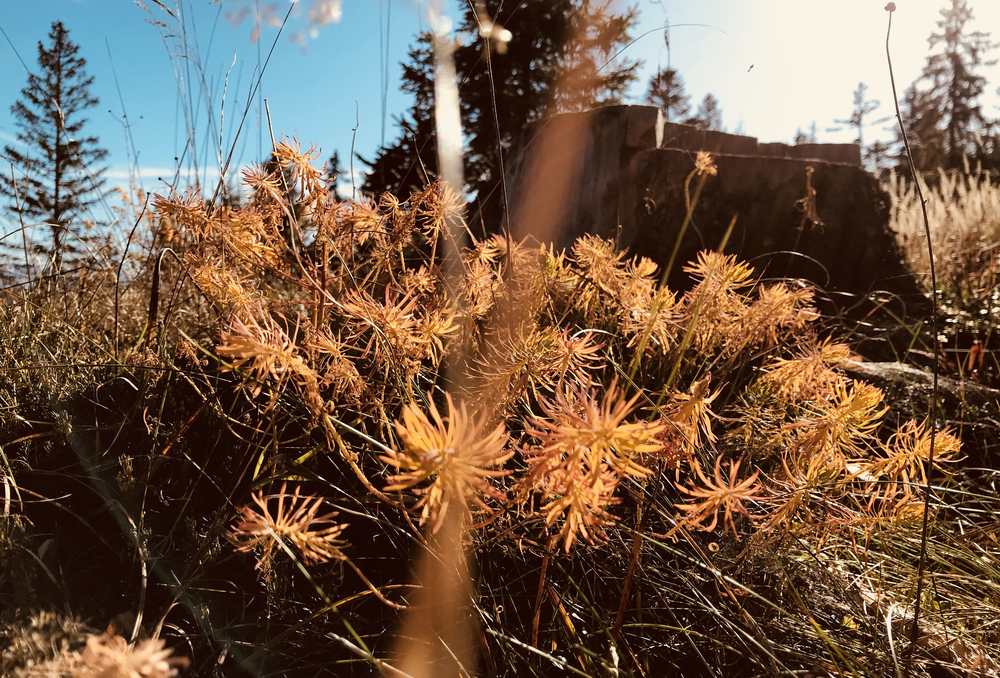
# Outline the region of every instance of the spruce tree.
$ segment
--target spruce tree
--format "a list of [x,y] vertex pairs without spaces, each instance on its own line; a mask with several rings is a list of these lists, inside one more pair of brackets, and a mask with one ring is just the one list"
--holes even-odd
[[645,98],[647,103],[654,105],[661,109],[668,122],[683,122],[689,114],[691,106],[682,77],[675,68],[660,69],[651,77]]
[[722,112],[717,98],[712,94],[708,92],[702,100],[696,112],[687,122],[701,129],[719,131],[723,131],[723,125]]
[[[325,172],[330,181],[328,193],[336,200],[341,201],[345,199],[339,189],[339,183],[345,178],[346,172],[341,162],[340,156],[338,151],[334,151],[325,164]],[[346,178],[350,180],[349,174]]]
[[[622,100],[639,64],[624,57],[606,63],[628,41],[637,16],[635,10],[615,11],[610,0],[550,0],[528,3],[504,3],[496,0],[472,6],[464,2],[462,18],[457,30],[458,44],[454,54],[458,77],[463,130],[466,139],[465,160],[467,191],[476,197],[475,217],[496,226],[502,210],[498,150],[507,154],[527,126],[554,112],[574,111]],[[436,175],[436,139],[434,131],[434,68],[431,36],[421,34],[403,66],[402,89],[414,97],[411,108],[396,120],[401,130],[397,140],[379,149],[371,160],[361,159],[369,167],[363,190],[371,196],[388,190],[404,196]],[[488,19],[510,31],[513,37],[502,54],[496,49],[489,55],[495,89],[491,89],[485,50],[487,41],[481,36],[478,21]]]
[[817,126],[815,121],[813,121],[807,131],[800,128],[798,128],[793,139],[793,144],[810,144],[818,142]]
[[[944,114],[931,97],[930,93],[921,89],[914,82],[904,91],[900,104],[900,112],[907,126],[907,132],[915,166],[921,169],[930,169],[946,165],[946,152],[942,131]],[[893,147],[895,151],[895,162],[897,166],[905,166],[907,162],[904,146],[900,131],[896,127]]]
[[987,82],[979,72],[982,67],[992,65],[989,55],[996,45],[990,40],[990,33],[970,28],[974,15],[966,0],[949,0],[948,5],[941,10],[936,30],[928,39],[930,54],[913,92],[908,92],[904,104],[920,150],[919,163],[924,168],[939,164],[949,168],[960,168],[964,157],[980,158],[984,150],[984,139],[989,131],[989,124],[983,112],[980,100]]
[[864,149],[864,133],[869,118],[880,106],[880,101],[867,98],[868,85],[860,81],[853,95],[853,105],[851,113],[848,117],[834,120],[836,124],[855,130],[855,142]]
[[61,22],[57,21],[51,25],[48,45],[37,43],[39,73],[29,73],[26,86],[21,90],[21,98],[10,107],[17,129],[18,146],[7,145],[3,152],[15,167],[14,178],[7,171],[0,185],[0,191],[10,198],[11,209],[20,211],[25,221],[45,224],[51,232],[50,246],[35,248],[49,255],[54,269],[58,271],[63,261],[76,257],[81,253],[85,236],[74,223],[105,194],[102,162],[108,155],[95,136],[83,136],[86,121],[83,114],[99,102],[89,91],[94,79],[85,73],[86,62]]
[[[404,197],[413,190],[424,185],[429,178],[421,170],[436,171],[436,138],[434,120],[434,63],[433,40],[431,34],[425,32],[418,36],[416,44],[408,51],[408,61],[402,64],[401,89],[413,97],[413,102],[407,112],[395,119],[400,133],[395,141],[378,149],[371,161],[358,154],[358,159],[369,168],[362,188],[364,193],[376,197],[384,192],[391,192]],[[464,84],[460,89],[460,94],[466,90]]]
[[881,175],[884,170],[889,166],[889,162],[891,158],[891,146],[880,140],[876,140],[867,146],[863,151],[863,160],[868,169],[877,176]]

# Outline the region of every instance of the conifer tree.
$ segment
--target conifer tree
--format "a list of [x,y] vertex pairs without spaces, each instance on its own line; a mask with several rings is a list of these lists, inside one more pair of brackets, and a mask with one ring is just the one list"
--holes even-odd
[[14,178],[8,172],[0,184],[0,191],[10,199],[10,208],[20,211],[25,221],[45,224],[51,232],[50,246],[36,248],[50,256],[54,270],[58,271],[63,261],[78,256],[86,238],[75,222],[105,194],[102,162],[108,155],[95,136],[84,136],[85,111],[99,103],[90,90],[94,79],[85,73],[86,62],[61,22],[57,21],[51,25],[48,45],[38,42],[38,73],[30,73],[20,98],[11,107],[17,130],[18,145],[7,145],[3,152],[15,167]]
[[[622,56],[607,62],[628,40],[637,17],[636,10],[617,11],[612,0],[549,0],[545,2],[505,3],[496,0],[487,3],[465,4],[457,33],[458,45],[454,54],[458,76],[463,129],[466,138],[465,159],[467,190],[477,198],[478,217],[495,226],[502,211],[498,152],[507,153],[527,126],[554,112],[574,111],[621,100],[635,76],[639,63]],[[436,138],[434,132],[434,66],[431,36],[421,35],[403,67],[402,89],[415,97],[410,109],[396,120],[401,130],[397,140],[379,149],[371,160],[361,159],[369,167],[363,190],[371,196],[387,190],[404,195],[436,175]],[[495,50],[489,55],[494,85],[491,89],[485,50],[490,41],[481,36],[479,21],[489,21],[510,31],[511,39],[502,52]]]
[[687,122],[702,129],[720,131],[723,129],[723,125],[722,112],[717,98],[712,94],[708,92],[702,100],[696,112]]
[[865,164],[874,174],[879,175],[888,167],[891,157],[891,147],[886,143],[880,140],[876,140],[867,146],[863,152],[863,159]]
[[[900,104],[900,112],[907,125],[907,132],[915,166],[920,169],[931,169],[946,165],[946,154],[941,131],[942,127],[943,113],[932,99],[930,93],[917,87],[917,83],[913,83],[904,91]],[[906,166],[907,160],[900,131],[896,128],[893,146],[895,150],[895,161],[897,166]]]
[[816,122],[813,121],[807,131],[800,128],[798,128],[793,139],[793,144],[804,144],[817,143],[818,139],[817,128]]
[[996,45],[990,40],[990,33],[970,28],[974,15],[966,0],[950,0],[941,11],[936,30],[928,39],[929,54],[920,78],[904,99],[905,121],[913,128],[918,150],[917,165],[926,169],[938,164],[951,168],[961,167],[964,157],[980,158],[984,150],[984,140],[989,131],[989,123],[983,112],[980,100],[987,82],[979,72],[982,67],[992,65],[989,55]]
[[351,178],[347,173],[342,165],[341,159],[338,151],[334,151],[325,164],[325,171],[331,182],[329,188],[329,193],[335,200],[340,201],[345,200],[344,196],[340,193],[339,184],[346,177],[349,181]]
[[836,124],[855,130],[855,143],[864,148],[864,132],[871,114],[875,112],[880,106],[880,101],[867,98],[868,85],[863,82],[859,82],[853,94],[853,105],[851,113],[848,117],[834,120]]
[[691,105],[682,77],[675,68],[659,69],[650,80],[645,98],[647,102],[660,108],[668,122],[680,122],[686,119],[690,112]]
[[[378,149],[373,159],[369,160],[359,155],[359,160],[369,168],[362,190],[369,195],[376,197],[386,191],[405,196],[426,183],[429,177],[424,176],[423,168],[436,169],[436,140],[434,121],[434,61],[432,36],[428,33],[422,33],[408,53],[408,61],[402,64],[401,89],[413,97],[413,102],[407,112],[395,119],[400,133],[395,141]],[[460,89],[460,96],[467,88],[463,85]]]

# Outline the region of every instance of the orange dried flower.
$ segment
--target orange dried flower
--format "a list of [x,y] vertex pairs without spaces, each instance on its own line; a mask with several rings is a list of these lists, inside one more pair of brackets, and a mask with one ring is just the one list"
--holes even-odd
[[835,396],[829,401],[821,401],[812,405],[812,415],[785,426],[786,431],[792,434],[790,451],[793,471],[800,472],[806,470],[805,476],[810,483],[821,474],[830,473],[838,474],[844,470],[847,459],[863,456],[863,450],[873,439],[875,432],[888,408],[882,406],[884,395],[880,389],[864,382],[852,381],[849,389],[846,383],[838,383],[835,387]]
[[749,517],[749,513],[745,506],[745,502],[758,501],[764,498],[760,493],[762,489],[757,482],[759,470],[742,480],[739,479],[739,470],[742,460],[729,461],[728,478],[724,478],[721,470],[722,456],[715,459],[713,479],[707,478],[699,466],[695,466],[695,471],[702,485],[689,488],[679,484],[678,488],[681,492],[698,500],[687,504],[679,504],[675,506],[687,515],[677,524],[705,531],[712,531],[718,526],[721,512],[724,526],[734,535],[738,535],[734,521],[734,515],[739,514]]
[[[187,658],[173,656],[173,652],[162,639],[157,638],[147,639],[131,644],[122,636],[112,633],[110,630],[102,635],[90,635],[87,639],[86,644],[77,661],[70,660],[66,669],[71,669],[72,675],[117,678],[170,678],[178,675],[178,669],[188,666],[189,662]],[[59,675],[68,675],[58,671]],[[58,675],[54,672],[46,675]]]
[[733,354],[751,345],[777,346],[782,336],[800,332],[819,317],[817,312],[810,305],[813,298],[813,290],[806,287],[794,289],[783,283],[759,286],[757,293],[758,297],[738,320],[730,335],[727,347]]
[[699,176],[716,176],[718,172],[717,167],[711,154],[706,151],[698,151],[695,160],[695,173]]
[[205,199],[192,189],[181,195],[172,195],[168,197],[159,195],[154,196],[153,201],[154,212],[167,223],[166,227],[170,231],[178,227],[190,232],[199,238],[204,237],[209,231],[211,224]]
[[419,368],[419,363],[429,352],[429,339],[418,313],[419,298],[412,294],[400,295],[388,287],[385,292],[385,301],[380,303],[362,290],[353,290],[341,304],[341,308],[348,315],[348,324],[352,333],[350,341],[366,338],[362,355],[370,357],[388,373],[391,365],[396,365],[408,374],[415,373]]
[[261,320],[253,319],[245,321],[237,316],[232,319],[229,331],[223,334],[215,350],[219,355],[230,360],[227,369],[243,372],[254,379],[253,395],[257,396],[268,379],[280,386],[289,376],[311,389],[318,381],[315,373],[298,354],[295,345],[283,329],[268,315]]
[[[879,496],[886,499],[899,495],[906,497],[914,495],[918,487],[927,484],[927,463],[930,458],[931,430],[926,421],[918,423],[911,419],[900,426],[887,443],[879,447],[879,457],[859,464],[863,475],[881,484],[873,500]],[[961,441],[951,430],[945,429],[934,434],[934,465],[957,462],[961,447]]]
[[315,200],[326,194],[322,172],[311,165],[317,153],[317,149],[312,146],[303,151],[297,139],[290,140],[283,140],[275,145],[273,153],[276,161],[284,168],[290,172],[293,185],[288,189],[297,188],[300,197]]
[[766,373],[762,378],[762,382],[774,387],[777,398],[783,403],[787,404],[818,400],[828,400],[836,394],[838,385],[844,382],[845,378],[832,369],[850,357],[850,349],[845,345],[827,340],[817,346],[813,346],[799,352],[796,357],[789,359],[778,359],[766,368]]
[[509,475],[501,466],[514,454],[504,450],[508,436],[502,424],[488,430],[482,417],[471,417],[464,403],[456,406],[450,394],[446,394],[447,416],[443,416],[430,398],[427,414],[416,402],[403,407],[400,420],[394,424],[403,448],[389,452],[379,457],[398,471],[388,479],[387,492],[409,490],[419,498],[414,508],[421,508],[420,525],[430,522],[433,533],[440,529],[448,509],[455,507],[467,512],[469,502],[478,507],[485,507],[484,497],[502,497],[489,480]]
[[712,445],[716,440],[716,436],[711,427],[713,414],[711,410],[711,405],[718,395],[720,391],[710,392],[711,375],[709,374],[703,378],[694,382],[687,393],[676,391],[670,396],[672,402],[663,409],[664,420],[669,423],[668,436],[671,440],[677,439],[681,458],[692,459],[698,448],[705,444]]
[[743,332],[739,321],[746,315],[748,304],[746,289],[752,285],[753,269],[731,256],[712,251],[703,251],[698,253],[696,260],[683,268],[696,282],[695,286],[684,295],[683,304],[691,336],[691,345],[701,356],[716,352],[735,341],[744,341]]
[[[318,514],[324,499],[320,497],[301,496],[301,488],[297,486],[291,495],[287,490],[287,483],[283,483],[277,495],[267,495],[257,492],[250,495],[255,506],[243,506],[229,534],[229,540],[238,551],[248,552],[261,547],[257,568],[261,570],[267,569],[278,541],[286,541],[297,549],[307,563],[320,563],[345,559],[342,550],[344,542],[339,538],[347,525],[334,522],[338,514],[334,511]],[[272,512],[271,505],[277,503],[276,511]]]
[[642,457],[660,451],[662,444],[657,437],[665,430],[663,423],[629,422],[641,393],[627,400],[615,381],[608,388],[599,401],[590,393],[578,387],[567,387],[557,392],[554,402],[542,399],[539,404],[544,416],[533,416],[525,429],[542,442],[540,454],[559,454],[578,448],[587,449],[590,456],[604,461],[619,474],[643,477],[651,472],[637,461]]
[[526,490],[539,493],[543,503],[541,510],[547,527],[561,520],[561,525],[554,539],[562,542],[567,553],[578,536],[591,543],[602,537],[604,526],[614,520],[607,510],[615,501],[614,492],[622,476],[644,477],[651,472],[638,462],[641,457],[655,453],[663,447],[658,437],[664,429],[662,423],[628,422],[639,396],[626,400],[616,383],[612,385],[599,401],[590,393],[578,387],[560,389],[553,401],[541,399],[542,416],[531,417],[526,432],[539,441],[539,445],[525,452],[530,469],[525,478]]

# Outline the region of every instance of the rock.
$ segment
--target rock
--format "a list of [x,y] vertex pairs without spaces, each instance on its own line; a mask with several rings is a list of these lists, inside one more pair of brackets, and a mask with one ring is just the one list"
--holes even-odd
[[[895,362],[872,362],[850,361],[843,366],[847,372],[873,382],[897,384],[929,394],[933,387],[933,374],[905,363]],[[1000,391],[974,382],[962,381],[943,376],[938,377],[939,392],[950,398],[976,406],[984,406],[1000,409]]]
[[[940,376],[938,392],[939,421],[957,430],[963,439],[963,450],[968,459],[965,466],[995,467],[1000,457],[1000,390],[974,383]],[[927,418],[929,398],[933,388],[933,373],[900,362],[870,362],[848,361],[841,366],[849,376],[862,379],[883,389],[892,408],[892,414],[902,420],[910,418],[920,421]]]

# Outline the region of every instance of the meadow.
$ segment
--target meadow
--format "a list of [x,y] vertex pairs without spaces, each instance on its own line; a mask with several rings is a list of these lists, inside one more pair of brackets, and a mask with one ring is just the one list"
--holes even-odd
[[[655,262],[594,233],[563,246],[542,228],[563,187],[535,184],[524,223],[483,225],[463,189],[459,96],[445,84],[435,90],[439,170],[414,190],[340,197],[336,164],[323,164],[316,149],[270,130],[270,159],[240,166],[238,186],[171,185],[159,192],[120,190],[118,237],[90,238],[88,264],[33,266],[37,254],[9,239],[13,269],[0,295],[0,673],[13,676],[165,677],[178,675],[983,676],[1000,676],[1000,470],[996,461],[1000,414],[997,324],[1000,319],[1000,191],[995,174],[972,162],[912,178],[901,171],[880,178],[898,248],[933,306],[904,314],[876,292],[855,304],[865,316],[825,312],[831,290],[759,269],[723,238],[687,261]],[[683,182],[686,218],[664,232],[686,232],[705,186],[722,172],[710,152],[700,151]],[[428,38],[427,64],[450,66],[444,40]],[[496,35],[484,33],[486,64]],[[683,285],[665,283],[679,267]],[[246,99],[245,122],[260,78]]]
[[[169,675],[175,670],[292,674],[396,673],[396,633],[419,588],[411,568],[458,519],[467,558],[436,563],[475,584],[454,615],[488,674],[754,675],[814,671],[843,675],[991,675],[998,665],[999,559],[996,470],[964,464],[968,413],[950,412],[937,434],[932,466],[928,420],[901,415],[880,387],[846,375],[842,365],[857,357],[813,307],[813,289],[800,281],[765,282],[734,254],[706,250],[684,266],[692,284],[685,291],[667,289],[655,264],[585,235],[566,250],[497,235],[454,248],[446,224],[463,223],[464,201],[440,182],[404,198],[337,202],[306,148],[280,141],[275,150],[281,170],[248,169],[242,177],[251,197],[242,204],[211,209],[197,193],[154,197],[137,225],[131,248],[116,269],[37,280],[4,291],[2,357],[5,597],[15,603],[6,610],[5,674],[48,675],[129,667],[140,675]],[[963,219],[962,238],[995,238],[981,205],[996,198],[990,185],[962,176],[939,184]],[[922,550],[927,558],[921,617],[914,626],[914,592]],[[909,243],[907,193],[896,185],[900,239]],[[949,265],[969,267],[961,246],[939,248]],[[926,544],[921,539],[925,484],[932,489]],[[710,155],[700,155],[691,177],[715,172]],[[995,294],[989,266],[973,272]]]

